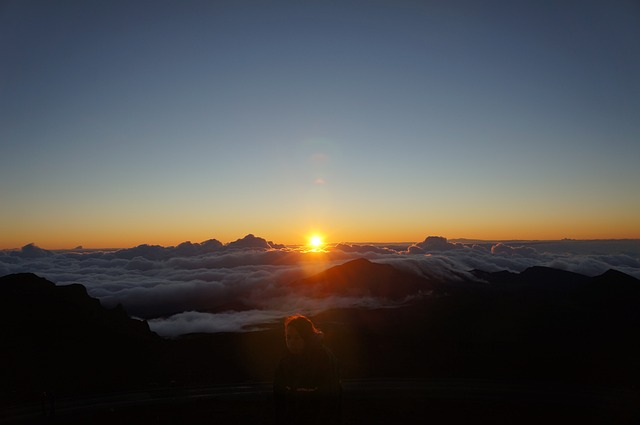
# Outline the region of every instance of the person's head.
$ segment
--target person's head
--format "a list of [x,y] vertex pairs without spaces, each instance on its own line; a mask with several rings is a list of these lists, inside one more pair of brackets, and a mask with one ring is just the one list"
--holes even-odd
[[293,315],[285,318],[285,335],[287,348],[292,354],[297,355],[303,354],[307,349],[319,343],[322,333],[314,325],[310,319],[302,315]]

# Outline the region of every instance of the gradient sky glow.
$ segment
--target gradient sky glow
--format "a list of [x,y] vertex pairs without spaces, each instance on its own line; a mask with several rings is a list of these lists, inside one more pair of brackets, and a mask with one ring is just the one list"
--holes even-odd
[[32,242],[44,248],[126,247],[144,243],[166,245],[216,238],[225,243],[252,233],[278,243],[301,244],[316,230],[328,241],[418,241],[429,235],[489,239],[640,238],[640,5],[633,1],[311,1],[115,1],[4,1],[0,7],[0,248],[15,248]]

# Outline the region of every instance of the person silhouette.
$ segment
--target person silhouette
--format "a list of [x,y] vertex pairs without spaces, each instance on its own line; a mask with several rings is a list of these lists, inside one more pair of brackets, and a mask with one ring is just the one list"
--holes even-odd
[[275,372],[273,388],[275,407],[275,420],[278,425],[317,424],[339,424],[341,420],[342,387],[340,379],[339,365],[335,356],[323,343],[323,333],[315,327],[310,319],[302,315],[297,314],[286,318],[284,324],[286,344],[287,348]]

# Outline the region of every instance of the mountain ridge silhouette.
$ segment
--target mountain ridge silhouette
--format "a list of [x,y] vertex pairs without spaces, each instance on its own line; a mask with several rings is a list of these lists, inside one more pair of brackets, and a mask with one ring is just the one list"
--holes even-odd
[[306,289],[315,297],[325,297],[331,295],[372,296],[398,301],[410,295],[433,290],[435,286],[432,280],[413,273],[403,271],[389,264],[372,262],[364,258],[359,258],[330,268],[313,276],[294,282],[293,286],[297,289]]

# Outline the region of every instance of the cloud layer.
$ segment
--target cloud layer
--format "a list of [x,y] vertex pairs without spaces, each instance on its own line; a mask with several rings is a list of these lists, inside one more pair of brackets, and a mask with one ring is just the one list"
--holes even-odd
[[48,251],[30,244],[17,251],[0,251],[0,275],[23,272],[35,273],[60,285],[81,283],[108,308],[121,303],[130,315],[147,319],[152,329],[165,337],[194,332],[217,332],[248,331],[279,320],[292,312],[315,313],[327,308],[355,306],[376,306],[385,301],[368,298],[335,296],[319,299],[310,298],[293,290],[290,283],[353,259],[362,258],[384,263],[434,279],[454,280],[469,276],[468,271],[475,269],[490,271],[509,270],[517,273],[531,266],[547,266],[594,276],[612,268],[640,278],[640,241],[589,241],[465,243],[449,241],[445,238],[430,236],[423,241],[409,246],[361,245],[338,244],[322,252],[306,252],[301,249],[280,245],[252,235],[225,245],[214,239],[198,243],[185,242],[174,247],[146,245],[115,251]]

